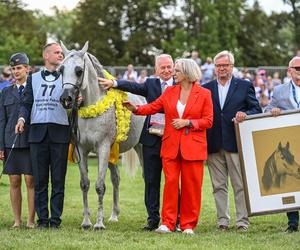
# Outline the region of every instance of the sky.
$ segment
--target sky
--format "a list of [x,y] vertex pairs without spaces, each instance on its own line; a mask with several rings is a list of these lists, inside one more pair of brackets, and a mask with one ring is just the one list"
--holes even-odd
[[[60,9],[65,9],[69,10],[75,7],[79,1],[80,0],[23,0],[24,3],[27,4],[27,8],[30,9],[37,9],[41,10],[46,14],[50,15],[52,14],[51,7],[55,5]],[[282,0],[259,0],[259,2],[262,7],[266,12],[267,14],[271,14],[272,11],[279,12],[285,11],[289,11],[292,9],[288,5],[284,5]],[[248,2],[251,6],[253,4],[254,0],[248,0]]]

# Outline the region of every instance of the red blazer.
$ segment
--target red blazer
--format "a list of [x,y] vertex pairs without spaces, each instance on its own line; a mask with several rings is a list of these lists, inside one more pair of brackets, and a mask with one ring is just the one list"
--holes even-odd
[[146,105],[139,106],[135,114],[146,115],[154,114],[163,110],[165,114],[165,128],[162,140],[161,157],[166,158],[175,159],[180,151],[183,158],[187,160],[206,160],[207,156],[207,150],[206,129],[212,127],[213,119],[213,108],[210,91],[194,83],[187,102],[182,118],[192,120],[193,128],[184,127],[184,128],[178,130],[173,127],[171,123],[173,119],[179,118],[179,115],[177,111],[177,104],[180,94],[181,86],[177,85],[167,88],[165,92],[156,100]]

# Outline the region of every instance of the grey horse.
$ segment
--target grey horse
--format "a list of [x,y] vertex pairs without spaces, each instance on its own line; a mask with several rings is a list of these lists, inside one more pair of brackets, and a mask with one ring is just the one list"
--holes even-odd
[[[91,227],[90,215],[88,203],[88,193],[90,185],[90,181],[88,177],[88,156],[89,152],[95,152],[98,157],[98,176],[96,182],[96,191],[98,195],[98,211],[95,224],[93,229],[105,229],[104,220],[103,198],[106,190],[105,179],[108,166],[111,174],[111,180],[113,187],[113,209],[109,221],[113,222],[118,221],[118,215],[120,211],[119,204],[119,172],[117,166],[110,163],[108,163],[109,159],[110,149],[116,137],[116,123],[115,106],[111,106],[107,111],[96,117],[86,119],[78,117],[78,130],[80,134],[80,139],[78,143],[78,150],[81,160],[79,163],[80,171],[80,185],[83,195],[83,206],[84,204],[82,228],[87,229]],[[59,68],[62,74],[63,84],[63,92],[61,98],[61,102],[65,108],[70,108],[75,104],[76,92],[79,92],[83,98],[83,106],[91,105],[104,98],[107,92],[98,83],[97,77],[102,74],[103,68],[97,59],[92,55],[87,53],[88,47],[88,41],[80,51],[73,50],[69,51],[61,41],[62,50],[65,56],[64,60]],[[145,118],[139,116],[131,115],[131,119],[130,128],[128,134],[128,139],[120,144],[120,154],[134,147],[141,158],[140,147],[138,143]],[[141,99],[137,96],[128,93],[128,99],[133,102],[142,104]]]

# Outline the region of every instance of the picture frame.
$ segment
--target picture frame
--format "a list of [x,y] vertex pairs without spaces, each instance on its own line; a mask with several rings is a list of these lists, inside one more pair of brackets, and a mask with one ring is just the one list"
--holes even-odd
[[241,170],[244,187],[247,210],[249,216],[261,215],[291,211],[295,211],[300,209],[300,109],[290,111],[282,111],[279,116],[273,117],[270,113],[252,115],[247,116],[246,120],[240,123],[235,123],[235,129],[239,154],[241,165]]

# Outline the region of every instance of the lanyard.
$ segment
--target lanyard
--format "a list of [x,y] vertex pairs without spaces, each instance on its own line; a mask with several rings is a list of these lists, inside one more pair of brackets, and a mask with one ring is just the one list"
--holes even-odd
[[298,108],[299,108],[299,102],[297,100],[296,95],[296,91],[295,87],[292,83],[291,81],[292,88],[293,98],[296,103]]

